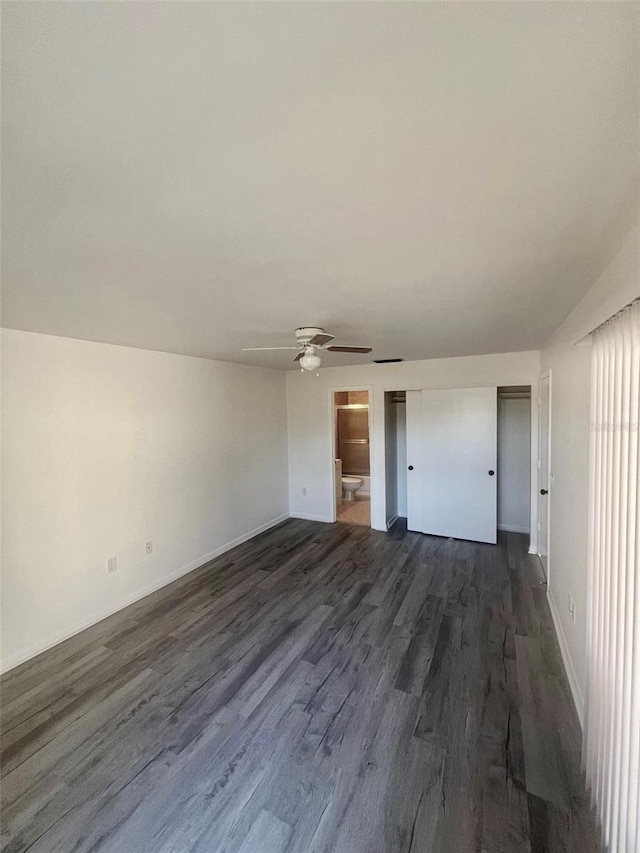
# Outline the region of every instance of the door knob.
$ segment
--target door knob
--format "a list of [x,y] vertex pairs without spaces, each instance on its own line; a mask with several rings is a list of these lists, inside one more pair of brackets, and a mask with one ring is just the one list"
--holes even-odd
[[409,472],[410,471],[414,470],[414,466],[413,465],[409,465],[408,468]]
[[543,495],[543,496],[548,494],[548,490],[546,489],[540,489],[540,494]]
[[494,476],[495,473],[494,470],[489,470],[488,472],[489,476]]

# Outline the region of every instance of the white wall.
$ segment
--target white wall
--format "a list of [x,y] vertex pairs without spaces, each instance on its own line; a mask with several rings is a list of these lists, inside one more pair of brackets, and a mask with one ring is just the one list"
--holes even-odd
[[385,398],[385,458],[386,494],[386,520],[388,525],[398,517],[398,486],[397,482],[398,472],[397,447],[397,426],[396,405],[391,402],[391,393],[386,393]]
[[[3,496],[2,661],[6,669],[200,564],[238,540],[288,515],[285,376],[280,372],[181,356],[9,330],[3,330]],[[119,569],[108,576],[104,561],[115,554]],[[153,555],[144,555],[144,542],[153,540]]]
[[[590,414],[590,346],[576,346],[575,342],[640,294],[637,231],[633,231],[614,260],[552,337],[541,354],[541,375],[552,369],[551,412],[551,455],[549,579],[548,594],[569,678],[579,714],[583,712],[587,662],[585,654],[586,638],[588,513]],[[575,600],[575,623],[571,618],[568,609],[569,592]]]
[[523,533],[528,533],[530,526],[531,437],[531,399],[498,398],[498,438],[497,493],[498,529]]
[[372,527],[381,530],[386,529],[384,391],[440,387],[467,387],[527,384],[535,383],[539,372],[539,354],[535,352],[511,353],[418,361],[381,365],[369,364],[350,367],[324,368],[316,375],[294,371],[287,372],[290,513],[295,516],[331,522],[333,489],[332,408],[331,389],[366,388],[370,390],[370,427],[372,471],[371,493]]

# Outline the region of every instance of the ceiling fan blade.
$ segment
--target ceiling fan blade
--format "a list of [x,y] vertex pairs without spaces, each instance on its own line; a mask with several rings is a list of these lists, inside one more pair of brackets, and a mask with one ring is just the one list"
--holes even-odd
[[337,346],[329,346],[324,349],[329,351],[336,352],[361,353],[368,353],[372,351],[372,347],[359,347]]
[[296,362],[300,360],[303,356],[305,354],[304,351],[300,351],[296,357],[294,358],[294,362]]
[[334,339],[333,335],[324,333],[320,334],[316,334],[309,342],[309,345],[323,347],[325,344]]
[[241,352],[242,351],[263,351],[286,350],[295,350],[299,348],[296,346],[282,346],[280,347],[260,347],[242,348]]

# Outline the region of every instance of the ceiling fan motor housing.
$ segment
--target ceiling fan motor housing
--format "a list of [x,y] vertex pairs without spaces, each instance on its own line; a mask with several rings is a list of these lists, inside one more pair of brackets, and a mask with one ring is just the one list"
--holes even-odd
[[324,329],[317,327],[299,327],[295,332],[296,341],[301,345],[307,344],[317,335],[325,334]]

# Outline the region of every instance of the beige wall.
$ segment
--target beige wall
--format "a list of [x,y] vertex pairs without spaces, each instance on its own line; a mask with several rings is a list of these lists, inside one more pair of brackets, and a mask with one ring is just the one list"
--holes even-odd
[[[551,453],[550,464],[552,479],[550,494],[549,598],[578,712],[582,717],[587,668],[586,647],[587,573],[590,412],[590,345],[574,343],[640,294],[637,233],[634,229],[619,253],[553,336],[541,353],[541,376],[551,370]],[[573,595],[575,606],[575,621],[569,616],[568,595]]]
[[[242,539],[288,515],[285,378],[282,372],[136,349],[8,330],[2,331],[3,382],[3,445],[2,662],[6,669],[193,568]],[[117,556],[118,571],[106,574],[106,559]],[[145,555],[144,543],[153,541],[153,555]]]
[[386,510],[385,391],[418,388],[495,386],[536,384],[539,371],[539,355],[536,351],[407,362],[383,365],[369,364],[350,367],[322,368],[318,375],[292,371],[287,372],[287,390],[290,510],[292,515],[323,521],[333,520],[334,456],[332,442],[333,390],[349,389],[370,389],[370,409],[371,497],[372,527],[385,531],[387,520]]

